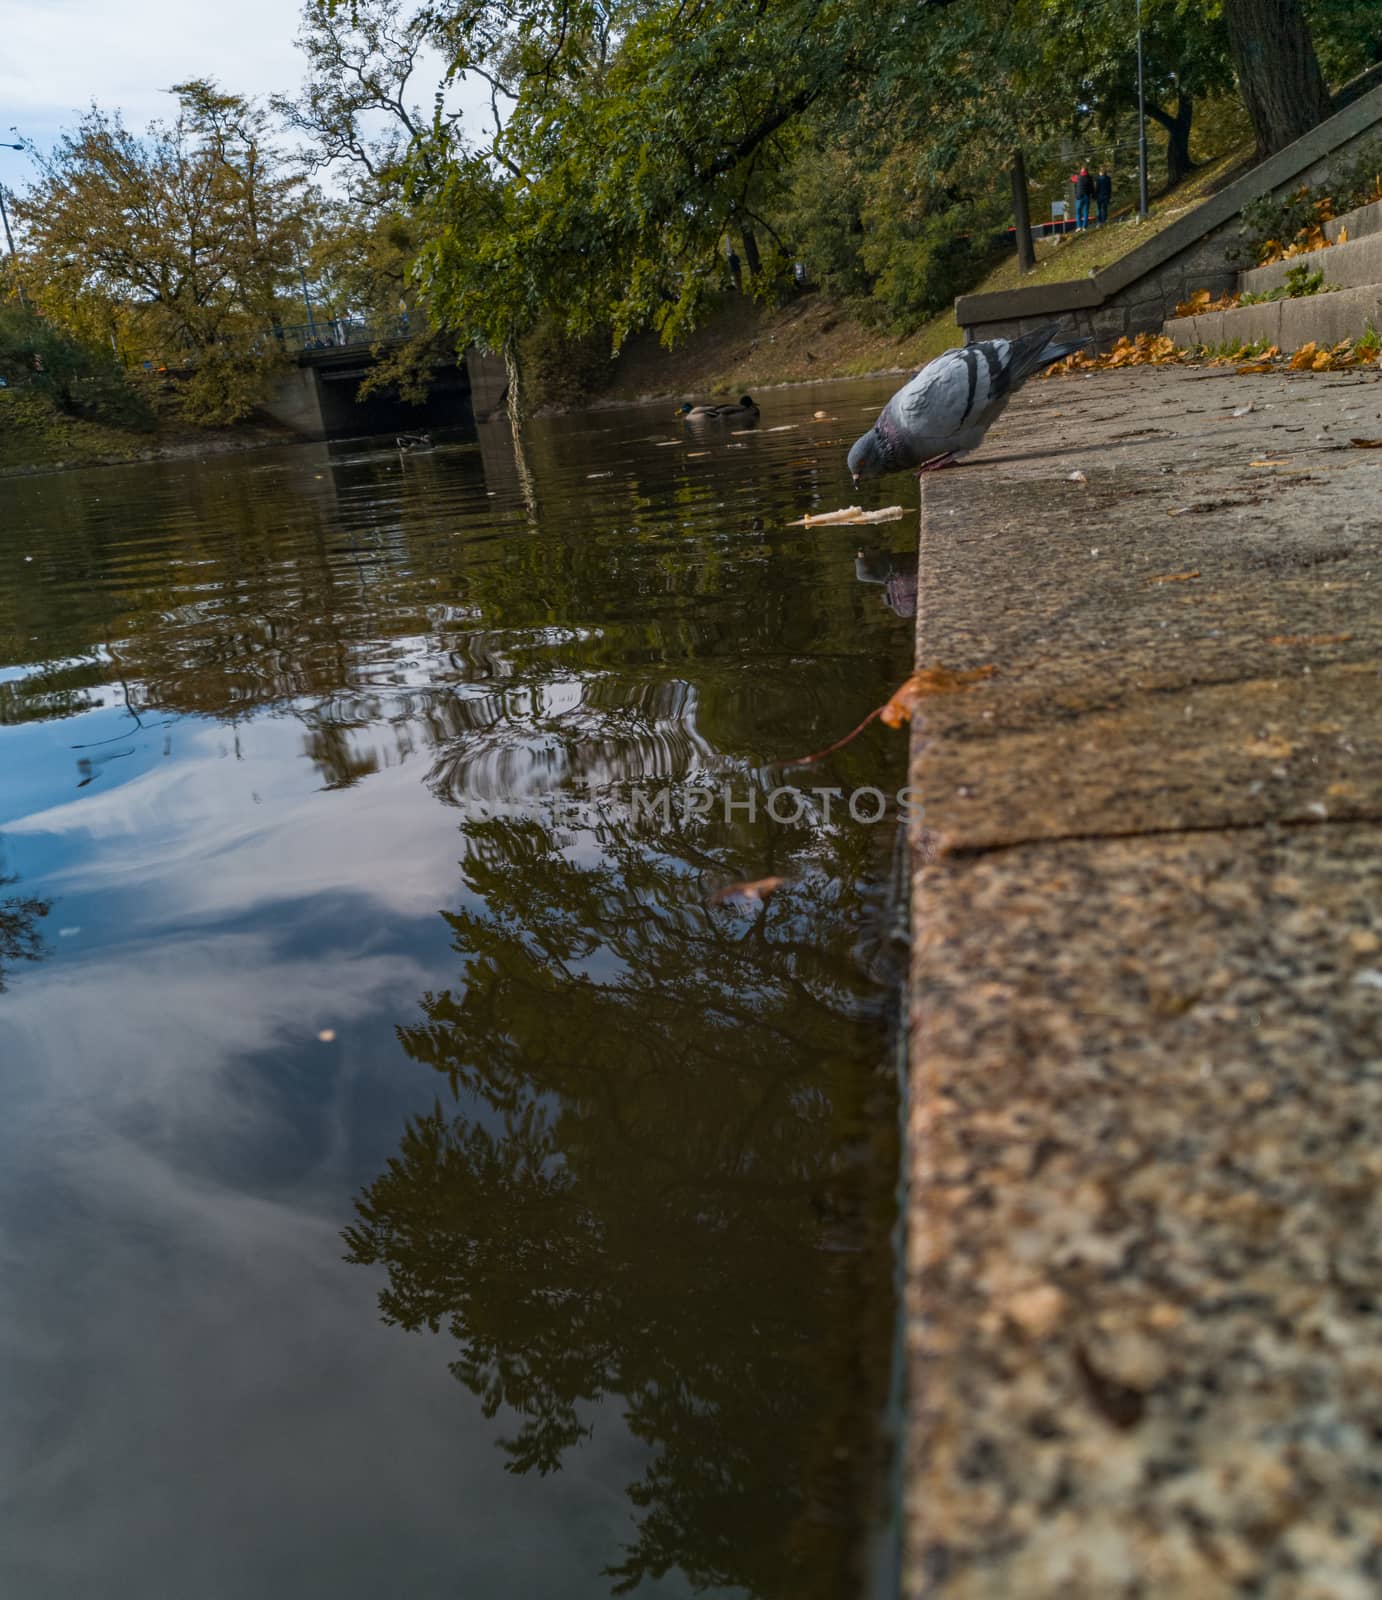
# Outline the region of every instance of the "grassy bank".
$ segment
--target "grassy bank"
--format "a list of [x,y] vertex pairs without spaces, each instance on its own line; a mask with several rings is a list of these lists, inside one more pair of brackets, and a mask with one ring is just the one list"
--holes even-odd
[[235,450],[291,441],[292,435],[247,424],[226,428],[197,428],[165,422],[150,430],[122,428],[66,415],[46,395],[31,389],[12,387],[0,389],[0,477]]
[[761,307],[747,298],[732,301],[708,318],[682,345],[667,351],[652,334],[630,340],[591,399],[600,404],[660,396],[736,394],[788,383],[858,376],[873,372],[915,368],[957,340],[953,320],[938,318],[906,336],[868,328],[847,309],[816,294],[803,294],[782,308]]

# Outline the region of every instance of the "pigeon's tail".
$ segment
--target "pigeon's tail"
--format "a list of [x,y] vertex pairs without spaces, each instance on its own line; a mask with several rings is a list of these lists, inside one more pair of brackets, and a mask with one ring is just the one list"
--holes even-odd
[[1093,342],[1092,335],[1076,338],[1058,339],[1059,325],[1053,323],[1013,340],[1010,355],[1012,387],[1016,386],[1033,373],[1060,360]]

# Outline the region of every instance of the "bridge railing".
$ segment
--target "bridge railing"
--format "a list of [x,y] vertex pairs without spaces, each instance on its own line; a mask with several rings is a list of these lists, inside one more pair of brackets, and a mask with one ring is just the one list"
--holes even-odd
[[283,348],[292,352],[321,350],[335,348],[364,348],[381,341],[405,338],[417,330],[416,321],[404,313],[390,319],[316,318],[311,323],[275,325],[274,336]]

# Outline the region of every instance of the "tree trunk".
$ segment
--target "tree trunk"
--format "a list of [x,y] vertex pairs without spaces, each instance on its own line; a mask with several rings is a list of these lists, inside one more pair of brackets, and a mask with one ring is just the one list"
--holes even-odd
[[755,236],[750,228],[744,227],[741,231],[742,241],[744,249],[744,259],[751,277],[757,279],[761,273],[761,261]]
[[1300,0],[1224,0],[1223,10],[1241,94],[1256,136],[1258,158],[1262,160],[1293,142],[1331,114],[1331,100],[1319,66]]
[[1195,164],[1190,157],[1189,140],[1193,114],[1193,98],[1183,93],[1178,97],[1176,113],[1172,115],[1161,108],[1150,104],[1146,108],[1147,114],[1165,130],[1168,136],[1167,157],[1167,175],[1169,185],[1173,186],[1193,172]]
[[1034,269],[1036,263],[1030,221],[1028,186],[1024,154],[1020,149],[1013,152],[1010,171],[1017,252],[1020,272],[1025,273]]

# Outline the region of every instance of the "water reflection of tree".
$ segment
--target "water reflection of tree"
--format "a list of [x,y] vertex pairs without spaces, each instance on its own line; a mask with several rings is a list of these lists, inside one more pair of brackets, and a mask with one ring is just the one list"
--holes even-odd
[[[6,990],[6,970],[18,961],[36,962],[47,953],[38,924],[51,913],[52,901],[38,897],[0,894],[0,994]],[[16,875],[7,876],[0,870],[0,892],[19,881]]]
[[[701,476],[652,447],[618,464],[628,480],[602,491],[595,523],[584,474],[570,482],[571,458],[591,445],[545,426],[533,433],[529,474],[543,497],[538,521],[519,486],[499,481],[500,499],[487,499],[481,457],[458,452],[429,477],[398,475],[396,457],[324,473],[315,457],[282,474],[224,469],[146,481],[158,490],[131,564],[128,521],[72,484],[52,488],[53,503],[20,505],[29,521],[61,530],[42,561],[20,566],[0,596],[0,659],[8,665],[47,665],[17,697],[0,689],[0,724],[80,711],[122,674],[146,710],[241,722],[255,714],[290,715],[305,723],[304,750],[332,788],[349,786],[390,756],[352,748],[377,737],[381,718],[396,723],[407,700],[423,709],[417,742],[431,742],[427,718],[460,686],[569,669],[584,672],[694,673],[712,720],[718,699],[734,695],[736,711],[758,707],[775,725],[764,752],[798,749],[854,708],[803,717],[801,729],[780,726],[783,713],[826,693],[823,665],[874,651],[859,626],[872,604],[850,595],[836,545],[805,540],[784,525],[836,467],[827,457],[779,482],[734,459],[723,468],[739,492],[723,508],[707,500]],[[743,678],[742,663],[802,656],[813,662],[812,682],[794,682],[790,707],[766,704],[761,677]],[[66,663],[90,656],[98,639],[118,646],[121,674],[103,657],[73,674]],[[764,551],[790,552],[791,584]],[[406,685],[393,672],[400,650],[412,661]]]
[[757,1597],[839,1596],[853,1588],[857,1523],[874,1478],[873,1437],[887,1370],[890,1269],[887,1246],[893,1123],[876,1069],[878,1039],[860,1020],[873,1006],[847,954],[861,907],[847,888],[804,885],[754,918],[704,911],[698,890],[696,840],[640,838],[624,823],[583,838],[546,831],[532,819],[499,818],[472,827],[465,867],[466,908],[446,915],[465,968],[457,988],[423,996],[424,1021],[400,1031],[406,1052],[446,1079],[454,1102],[413,1121],[389,1166],[359,1197],[349,1259],[386,1266],[383,1317],[407,1329],[446,1330],[460,1348],[451,1370],[495,1416],[503,1406],[520,1420],[503,1445],[513,1472],[556,1470],[590,1430],[598,1401],[618,1398],[630,1429],[651,1451],[643,1477],[628,1489],[638,1531],[609,1575],[616,1593],[678,1567],[697,1585],[735,1586]]

